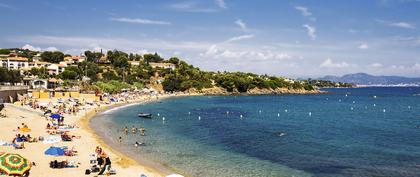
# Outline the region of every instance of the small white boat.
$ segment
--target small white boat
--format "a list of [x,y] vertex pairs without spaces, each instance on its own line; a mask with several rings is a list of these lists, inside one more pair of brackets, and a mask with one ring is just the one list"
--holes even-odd
[[144,118],[152,118],[152,114],[143,113],[139,113],[138,116]]

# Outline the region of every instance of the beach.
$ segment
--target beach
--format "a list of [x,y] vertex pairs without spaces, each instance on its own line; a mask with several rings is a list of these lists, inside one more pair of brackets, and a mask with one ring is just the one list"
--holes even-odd
[[[92,166],[90,161],[96,159],[93,155],[97,146],[100,146],[103,150],[110,158],[112,162],[112,169],[116,169],[116,176],[126,177],[129,176],[139,176],[143,174],[150,177],[165,176],[168,174],[147,166],[141,165],[128,157],[112,149],[103,142],[89,127],[89,120],[98,112],[114,107],[130,104],[137,104],[146,102],[151,100],[149,96],[142,96],[133,100],[108,104],[101,103],[96,106],[86,106],[76,114],[65,114],[65,124],[76,126],[68,133],[75,137],[72,141],[68,142],[61,141],[53,144],[46,144],[40,141],[32,143],[24,143],[25,149],[16,149],[11,146],[0,146],[0,152],[12,153],[16,153],[21,155],[34,163],[30,171],[30,176],[41,177],[70,176],[86,176],[84,171]],[[29,134],[33,137],[45,137],[49,136],[45,129],[48,122],[43,115],[43,111],[33,109],[27,106],[23,106],[15,104],[5,104],[5,108],[1,111],[7,118],[0,118],[0,141],[11,143],[16,134],[21,133],[16,131],[17,127],[26,124],[31,131],[23,133],[24,135]],[[65,146],[78,152],[76,156],[48,156],[43,153],[51,146]],[[76,168],[68,168],[56,169],[50,168],[49,162],[56,160],[61,161],[65,160],[69,162],[72,161],[79,166]],[[159,99],[167,97],[175,95],[160,95]],[[47,102],[56,101],[54,100],[43,100]],[[93,173],[89,176],[96,176]],[[155,101],[157,98],[153,98]]]

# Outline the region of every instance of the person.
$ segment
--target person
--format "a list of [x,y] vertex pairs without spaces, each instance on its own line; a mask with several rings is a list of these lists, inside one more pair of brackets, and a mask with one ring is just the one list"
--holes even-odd
[[132,133],[135,134],[136,134],[137,130],[138,129],[133,126],[132,129]]
[[127,135],[128,133],[128,129],[127,125],[124,129],[125,134]]
[[140,144],[136,141],[134,145],[136,147],[140,146],[138,145]]
[[95,150],[96,155],[99,157],[102,153],[102,148],[98,146],[97,146]]
[[119,143],[122,143],[122,137],[120,135],[119,139]]
[[105,153],[101,155],[101,159],[102,159],[104,163],[103,166],[100,171],[98,175],[103,175],[106,169],[107,173],[109,173],[111,166],[111,161],[109,157],[109,155],[108,157]]
[[145,136],[145,130],[146,129],[142,128],[139,130],[141,131],[141,135],[144,136]]
[[48,122],[46,128],[47,129],[51,129],[51,126]]

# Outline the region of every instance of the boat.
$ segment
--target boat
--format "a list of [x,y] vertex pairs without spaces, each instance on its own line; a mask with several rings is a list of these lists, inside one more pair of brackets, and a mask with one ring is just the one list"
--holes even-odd
[[138,116],[144,118],[152,118],[152,114],[143,113],[139,113]]

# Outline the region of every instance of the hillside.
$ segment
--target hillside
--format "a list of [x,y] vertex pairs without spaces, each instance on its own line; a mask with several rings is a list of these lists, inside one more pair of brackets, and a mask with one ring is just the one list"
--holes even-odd
[[364,85],[373,86],[371,85],[380,86],[420,86],[420,78],[412,78],[397,76],[377,76],[371,75],[364,73],[357,73],[353,74],[350,74],[344,75],[340,77],[336,76],[326,76],[319,79],[323,80],[327,80],[335,82],[341,82],[352,83],[358,85]]

